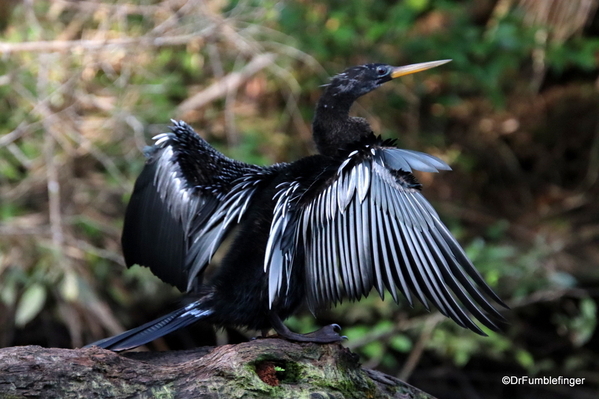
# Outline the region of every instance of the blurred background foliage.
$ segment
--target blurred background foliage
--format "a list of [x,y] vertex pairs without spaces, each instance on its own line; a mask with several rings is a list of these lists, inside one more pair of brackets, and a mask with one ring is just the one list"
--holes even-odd
[[[599,292],[599,24],[596,0],[487,0],[323,1],[226,0],[32,1],[0,0],[0,342],[0,346],[35,344],[73,348],[143,323],[167,311],[179,294],[139,266],[125,271],[119,240],[125,206],[144,159],[141,152],[155,134],[165,131],[169,118],[182,118],[228,156],[260,164],[294,160],[313,152],[310,128],[313,107],[328,77],[358,63],[381,62],[398,65],[450,57],[452,64],[394,82],[361,99],[354,112],[369,119],[377,133],[398,139],[400,146],[433,153],[452,164],[452,173],[420,175],[426,193],[486,279],[511,306],[505,333],[480,337],[421,307],[398,306],[373,295],[359,303],[345,303],[318,316],[302,313],[287,322],[295,330],[308,331],[323,323],[338,322],[349,339],[345,344],[361,356],[365,364],[402,378],[442,398],[596,398],[599,381],[599,334],[596,327]],[[153,349],[176,349],[243,340],[257,332],[214,331],[211,327],[197,326],[153,343]],[[502,375],[585,377],[583,386],[502,386]]]

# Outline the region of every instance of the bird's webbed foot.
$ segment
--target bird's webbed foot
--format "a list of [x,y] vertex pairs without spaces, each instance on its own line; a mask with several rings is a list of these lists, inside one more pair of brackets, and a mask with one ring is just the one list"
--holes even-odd
[[320,329],[310,333],[304,334],[295,333],[288,329],[278,316],[274,314],[271,317],[272,325],[276,332],[282,337],[289,340],[299,342],[330,343],[338,342],[348,338],[348,337],[339,335],[341,328],[338,324],[333,324],[325,326]]
[[342,336],[338,333],[341,331],[341,327],[337,324],[330,324],[310,333],[303,334],[291,333],[299,337],[299,339],[286,337],[285,338],[292,340],[296,340],[302,342],[308,342],[327,343],[338,342],[348,338],[346,336]]

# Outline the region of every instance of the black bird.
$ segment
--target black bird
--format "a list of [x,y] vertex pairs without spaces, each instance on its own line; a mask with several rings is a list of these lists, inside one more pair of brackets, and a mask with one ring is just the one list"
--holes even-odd
[[[432,304],[461,326],[485,335],[465,311],[491,330],[499,330],[493,319],[504,320],[484,295],[505,306],[479,274],[430,204],[424,198],[412,170],[431,172],[451,169],[443,160],[424,153],[396,148],[394,140],[384,140],[374,135],[366,119],[349,116],[353,101],[392,79],[445,64],[447,60],[397,67],[381,64],[368,64],[350,68],[332,78],[317,105],[313,125],[313,136],[319,153],[291,163],[262,167],[229,159],[212,147],[183,122],[174,122],[170,132],[155,136],[155,145],[146,152],[147,162],[137,182],[126,212],[122,242],[126,265],[146,265],[161,279],[187,292],[188,305],[145,325],[91,344],[116,351],[133,348],[202,319],[217,326],[242,327],[267,331],[272,327],[281,336],[292,341],[334,342],[342,339],[336,324],[308,334],[293,333],[282,323],[304,303],[313,311],[345,299],[358,300],[375,288],[382,297],[386,289],[398,301],[397,288],[412,305],[414,296],[428,308]],[[203,282],[202,275],[216,250],[235,226],[240,227],[218,270],[208,282]]]

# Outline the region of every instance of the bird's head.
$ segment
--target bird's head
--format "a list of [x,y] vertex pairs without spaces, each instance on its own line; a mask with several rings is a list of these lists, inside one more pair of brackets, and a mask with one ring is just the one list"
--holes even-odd
[[356,66],[349,68],[343,72],[333,77],[331,81],[327,86],[327,92],[334,97],[341,96],[354,100],[363,95],[368,93],[383,84],[391,80],[399,77],[433,68],[446,63],[451,60],[442,60],[413,64],[405,66],[395,67],[385,64],[375,63]]

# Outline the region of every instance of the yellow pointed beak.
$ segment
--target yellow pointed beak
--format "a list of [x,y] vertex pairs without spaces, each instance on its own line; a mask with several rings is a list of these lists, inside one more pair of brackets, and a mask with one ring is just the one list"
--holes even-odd
[[450,59],[445,59],[447,60],[442,60],[419,63],[394,68],[390,75],[394,79],[403,76],[419,72],[433,68],[447,63],[451,61]]

